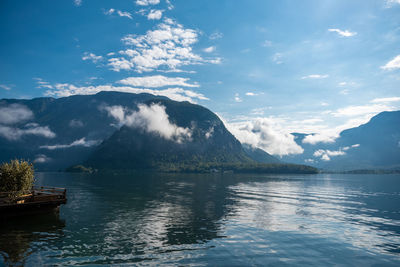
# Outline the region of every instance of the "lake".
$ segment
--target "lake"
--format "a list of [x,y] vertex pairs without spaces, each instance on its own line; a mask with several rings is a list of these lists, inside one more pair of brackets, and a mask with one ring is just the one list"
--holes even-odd
[[11,220],[1,224],[0,235],[0,265],[23,265],[27,266],[54,265],[68,266],[79,265],[99,266],[106,265],[188,265],[199,266],[298,265],[309,266],[344,265],[367,266],[375,265],[400,266],[400,175],[353,175],[331,174],[303,175],[166,174],[162,175],[137,173],[126,175],[51,173],[38,173],[36,184],[68,188],[68,203],[61,207],[59,215],[49,214]]

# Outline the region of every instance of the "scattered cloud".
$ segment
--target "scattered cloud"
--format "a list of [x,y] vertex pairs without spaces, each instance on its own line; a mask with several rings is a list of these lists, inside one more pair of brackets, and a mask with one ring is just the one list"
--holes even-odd
[[136,0],[136,4],[141,6],[156,5],[160,3],[160,0]]
[[51,158],[50,158],[43,154],[38,154],[37,156],[36,154],[34,161],[32,162],[37,163],[45,163],[51,161]]
[[81,6],[82,4],[82,0],[74,0],[74,5],[77,6]]
[[152,88],[168,86],[172,86],[193,87],[198,87],[200,86],[196,83],[192,84],[188,82],[189,78],[175,77],[175,78],[163,76],[161,75],[153,75],[155,76],[135,77],[129,77],[122,80],[118,81],[118,83],[131,86],[138,87],[148,87]]
[[108,10],[104,11],[104,14],[109,15],[113,14],[115,11],[115,9],[111,8]]
[[386,7],[388,8],[392,7],[397,4],[400,4],[400,0],[386,0]]
[[121,125],[125,125],[129,127],[138,128],[144,130],[145,132],[158,134],[162,138],[180,143],[191,140],[192,132],[189,128],[180,127],[175,124],[170,122],[165,106],[158,104],[152,104],[148,106],[143,104],[138,104],[138,111],[131,111],[121,106],[117,106],[105,107],[106,111],[108,111],[109,115],[118,121]]
[[162,18],[163,10],[150,10],[150,11],[147,16],[148,19],[151,20],[160,20]]
[[251,92],[246,92],[245,95],[248,96],[256,96],[259,94]]
[[331,159],[331,157],[347,155],[345,154],[347,153],[341,150],[335,151],[319,149],[320,150],[315,151],[313,155],[315,157],[319,157],[324,161],[330,161]]
[[238,93],[236,93],[234,98],[235,102],[242,102],[242,99],[240,98]]
[[314,74],[310,74],[312,75],[309,75],[301,77],[301,79],[324,79],[329,77],[329,75]]
[[383,103],[396,102],[400,101],[400,97],[388,97],[384,98],[376,98],[371,101],[371,103]]
[[40,146],[40,148],[45,149],[52,150],[69,148],[78,146],[89,147],[97,145],[102,141],[98,140],[86,140],[86,138],[81,138],[81,139],[73,141],[72,143],[68,144],[64,144],[48,145]]
[[127,12],[122,12],[124,11],[117,10],[117,14],[121,17],[126,17],[130,19],[133,19],[131,13]]
[[348,95],[349,94],[349,90],[347,89],[343,89],[345,90],[342,90],[338,93],[344,95]]
[[0,88],[4,89],[5,90],[11,90],[11,86],[3,85],[5,84],[0,84]]
[[345,31],[338,29],[328,29],[329,32],[335,32],[341,36],[342,37],[351,37],[357,34],[356,32],[351,32],[347,30],[343,30]]
[[0,124],[8,124],[6,125],[20,123],[29,120],[33,118],[33,114],[31,110],[25,106],[20,104],[11,104],[9,105],[0,107]]
[[277,64],[281,64],[283,63],[282,58],[284,56],[280,53],[275,53],[272,58],[273,59],[271,60]]
[[213,32],[209,37],[209,39],[214,40],[219,39],[223,37],[223,34],[221,32],[217,31]]
[[109,61],[108,65],[110,66],[112,70],[118,72],[121,70],[129,70],[133,68],[134,66],[135,65],[126,59],[124,58],[112,58],[107,61]]
[[84,86],[80,87],[70,84],[54,84],[54,89],[46,91],[44,95],[50,96],[65,97],[73,95],[88,95],[95,94],[102,91],[114,91],[132,93],[138,94],[142,93],[146,93],[161,96],[165,96],[173,100],[178,101],[188,101],[194,104],[196,99],[203,100],[210,100],[202,94],[190,90],[186,90],[181,88],[170,88],[162,90],[151,89],[143,88],[136,88],[128,86],[98,85],[100,86]]
[[92,53],[86,52],[85,51],[83,58],[82,56],[82,60],[87,61],[85,60],[89,60],[93,62],[93,63],[97,63],[97,62],[102,60],[103,58],[102,56],[98,56]]
[[164,22],[157,25],[154,30],[149,30],[143,35],[138,35],[130,34],[122,38],[122,42],[130,48],[125,50],[119,51],[120,57],[110,58],[108,64],[113,71],[128,70],[133,70],[140,73],[158,70],[158,71],[179,72],[179,67],[187,65],[191,65],[207,63],[217,64],[222,61],[219,59],[204,59],[198,55],[193,53],[192,49],[192,45],[198,41],[198,31],[185,28],[181,25],[170,19],[164,19]]
[[320,133],[318,134],[310,134],[305,137],[302,141],[302,143],[316,145],[314,144],[321,143],[331,143],[335,142],[336,138],[338,137],[336,133],[330,133],[328,134]]
[[214,127],[213,127],[209,128],[209,129],[205,134],[206,139],[209,139],[211,136],[212,138],[212,136],[214,132]]
[[50,83],[46,81],[41,78],[34,78],[32,79],[36,80],[37,86],[36,88],[44,88],[53,89],[53,87]]
[[280,156],[294,154],[300,154],[304,152],[303,148],[296,143],[293,135],[284,131],[276,121],[272,118],[254,118],[256,119],[240,122],[225,123],[227,127],[236,138],[243,143],[251,145],[262,149],[271,154]]
[[203,51],[207,53],[210,53],[215,51],[216,49],[216,47],[214,46],[209,46],[211,47],[204,48]]
[[80,128],[84,126],[83,122],[80,120],[76,119],[72,119],[69,123],[69,126],[73,128]]
[[366,105],[350,106],[343,108],[341,108],[332,113],[333,116],[338,117],[349,117],[363,115],[376,114],[384,111],[388,111],[393,110],[393,107],[388,106],[383,104],[369,104],[371,105]]
[[336,151],[326,150],[320,149],[315,151],[313,154],[314,157],[320,157],[321,160],[326,161],[330,161],[332,156],[333,157],[334,157],[346,155],[346,152],[344,152],[354,148],[357,148],[361,145],[359,144],[354,144],[354,145],[338,148],[340,149]]
[[24,128],[19,128],[11,126],[1,125],[0,126],[0,135],[10,141],[15,141],[19,139],[23,136],[26,135],[30,135],[41,136],[47,138],[53,138],[57,135],[56,134],[50,130],[48,126],[37,126],[35,123],[34,125],[30,124],[32,125],[27,125],[26,124]]
[[263,47],[268,47],[272,46],[272,42],[269,40],[265,40],[262,44]]
[[400,67],[400,55],[398,55],[395,57],[390,61],[383,66],[379,67],[382,69],[386,70],[390,70],[399,69]]

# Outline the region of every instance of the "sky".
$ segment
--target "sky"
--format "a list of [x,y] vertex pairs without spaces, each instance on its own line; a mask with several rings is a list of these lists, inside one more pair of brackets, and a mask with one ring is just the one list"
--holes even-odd
[[307,0],[301,1],[231,0],[132,0],[110,1],[101,0],[25,1],[2,0],[0,4],[0,98],[63,97],[76,94],[93,94],[103,90],[139,93],[144,92],[166,96],[178,101],[188,101],[202,105],[217,113],[229,129],[239,140],[264,149],[275,155],[301,154],[302,150],[294,141],[293,132],[312,133],[305,141],[311,144],[334,142],[341,130],[365,123],[380,111],[400,110],[400,0]]

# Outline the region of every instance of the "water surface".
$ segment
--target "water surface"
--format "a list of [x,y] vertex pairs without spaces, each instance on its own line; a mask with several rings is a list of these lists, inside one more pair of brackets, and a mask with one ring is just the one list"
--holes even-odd
[[93,265],[150,265],[237,266],[260,265],[362,265],[366,266],[377,265],[400,266],[400,175],[344,175],[332,174],[310,175],[189,175],[185,174],[175,175],[136,174],[124,175],[91,175],[60,173],[39,173],[36,184],[68,188],[68,203],[61,208],[59,215],[50,214],[3,222],[0,229],[0,265],[23,265],[28,266],[49,265],[54,266]]

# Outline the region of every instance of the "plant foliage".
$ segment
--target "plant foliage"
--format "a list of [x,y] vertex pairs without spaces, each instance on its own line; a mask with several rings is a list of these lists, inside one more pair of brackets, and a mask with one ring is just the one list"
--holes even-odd
[[7,192],[9,198],[12,199],[28,193],[32,190],[32,188],[34,181],[34,173],[33,164],[23,160],[13,160],[8,163],[4,163],[0,165],[0,192]]

